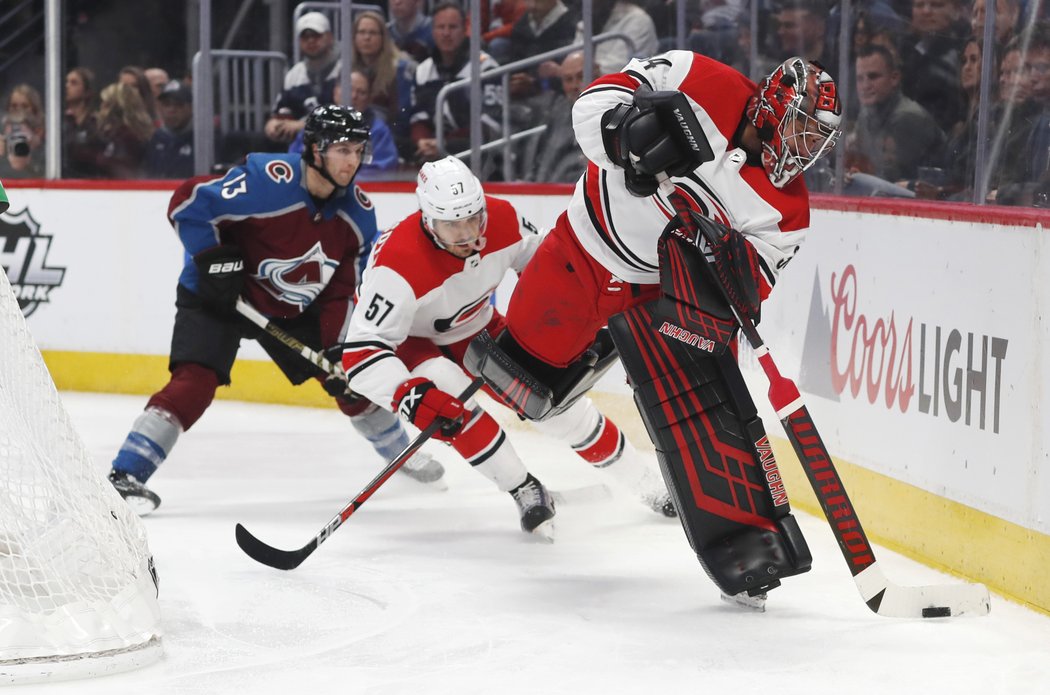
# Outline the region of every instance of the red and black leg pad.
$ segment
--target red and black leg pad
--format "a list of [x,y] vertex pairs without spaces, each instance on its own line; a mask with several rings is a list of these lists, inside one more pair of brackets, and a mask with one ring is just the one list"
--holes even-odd
[[706,572],[722,591],[731,595],[746,591],[753,596],[778,586],[782,578],[810,570],[812,559],[807,544],[790,510],[788,499],[761,422],[734,358],[727,352],[715,355],[652,329],[654,301],[613,317],[608,325],[634,392],[634,399],[656,449],[661,469],[688,539]]

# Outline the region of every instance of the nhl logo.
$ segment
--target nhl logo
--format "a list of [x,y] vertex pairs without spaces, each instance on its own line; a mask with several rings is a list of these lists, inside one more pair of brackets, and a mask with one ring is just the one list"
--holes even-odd
[[49,302],[51,291],[62,284],[66,268],[48,268],[46,262],[52,240],[51,236],[40,234],[40,224],[34,220],[27,208],[17,213],[7,212],[0,216],[0,264],[6,272],[24,316],[28,317],[43,303]]

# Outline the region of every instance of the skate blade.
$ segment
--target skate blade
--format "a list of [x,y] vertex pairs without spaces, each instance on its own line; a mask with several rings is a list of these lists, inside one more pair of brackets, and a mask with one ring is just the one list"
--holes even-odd
[[530,536],[533,540],[544,543],[551,544],[554,542],[555,526],[553,519],[549,519],[543,522],[530,532]]
[[424,477],[420,477],[414,472],[401,467],[400,471],[404,476],[420,484],[432,489],[440,491],[446,491],[449,489],[444,477],[444,475],[435,479],[428,479]]
[[550,495],[556,505],[561,504],[594,503],[612,498],[612,491],[606,484],[593,484],[570,489],[556,490],[549,490]]
[[721,596],[722,601],[732,606],[759,613],[765,613],[766,595],[764,594],[753,597],[744,592],[734,595],[729,595],[723,592]]
[[436,491],[445,492],[449,490],[449,486],[444,478],[441,478],[426,484],[427,487],[432,489]]
[[146,497],[135,495],[130,495],[124,499],[134,513],[140,517],[144,517],[149,515],[159,507],[159,502]]

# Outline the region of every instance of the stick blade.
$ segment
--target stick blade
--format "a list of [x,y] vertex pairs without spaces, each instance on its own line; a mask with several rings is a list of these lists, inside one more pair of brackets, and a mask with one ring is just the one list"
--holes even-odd
[[990,597],[987,588],[980,584],[959,584],[951,585],[909,586],[905,587],[889,586],[876,612],[881,616],[904,618],[940,618],[964,616],[986,616],[990,610]]
[[268,545],[255,537],[242,525],[238,523],[235,529],[236,542],[243,552],[259,563],[281,570],[291,570],[297,567],[310,555],[317,544],[316,539],[312,540],[310,544],[298,550],[292,551],[281,550]]
[[854,577],[858,588],[868,607],[880,616],[895,618],[938,618],[987,615],[990,610],[990,596],[987,587],[981,584],[953,584],[918,586],[902,586],[890,583],[885,577],[876,562]]

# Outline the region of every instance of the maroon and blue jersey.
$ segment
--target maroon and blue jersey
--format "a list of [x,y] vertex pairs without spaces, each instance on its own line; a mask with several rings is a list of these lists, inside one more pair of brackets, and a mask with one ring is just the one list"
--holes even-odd
[[377,233],[375,210],[369,198],[356,186],[338,190],[319,206],[306,189],[306,165],[298,155],[251,154],[244,165],[232,168],[222,178],[196,178],[187,180],[174,193],[167,214],[186,251],[185,264],[178,282],[195,293],[198,288],[198,272],[192,256],[220,244],[236,245],[244,257],[246,282],[243,297],[266,316],[292,318],[312,306],[320,310],[322,335],[326,345],[337,343],[352,309],[352,297]]

